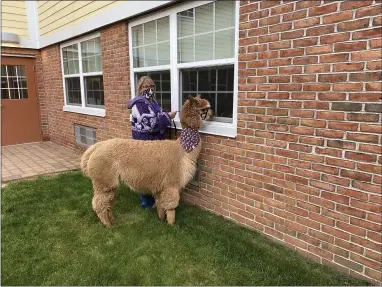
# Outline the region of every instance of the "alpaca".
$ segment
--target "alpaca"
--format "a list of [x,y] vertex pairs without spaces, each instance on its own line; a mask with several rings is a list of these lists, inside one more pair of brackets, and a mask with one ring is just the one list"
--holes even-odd
[[116,193],[120,181],[125,182],[132,191],[154,195],[156,202],[157,213],[160,219],[167,219],[168,224],[173,225],[175,221],[175,210],[179,204],[180,192],[193,177],[196,171],[196,164],[201,148],[201,142],[198,130],[202,127],[203,121],[212,119],[214,115],[207,100],[203,99],[199,95],[195,97],[190,97],[184,104],[180,112],[180,118],[182,129],[180,138],[176,140],[150,141],[141,141],[130,139],[123,139],[115,138],[96,143],[87,149],[81,158],[81,169],[92,181],[94,193],[91,206],[101,222],[107,227],[112,225],[115,221],[113,214],[113,206]]

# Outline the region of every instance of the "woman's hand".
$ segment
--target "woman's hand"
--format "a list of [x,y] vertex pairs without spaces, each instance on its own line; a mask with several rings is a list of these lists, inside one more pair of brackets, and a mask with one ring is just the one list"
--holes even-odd
[[170,112],[168,113],[172,120],[173,119],[174,119],[177,113],[177,111],[173,112]]

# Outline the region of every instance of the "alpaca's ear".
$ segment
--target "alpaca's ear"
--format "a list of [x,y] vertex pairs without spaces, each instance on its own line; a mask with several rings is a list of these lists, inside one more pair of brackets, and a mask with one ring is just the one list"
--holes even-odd
[[191,95],[189,95],[189,98],[188,98],[191,104],[193,104],[195,102],[195,98]]
[[199,93],[196,97],[196,98],[201,99],[201,95]]

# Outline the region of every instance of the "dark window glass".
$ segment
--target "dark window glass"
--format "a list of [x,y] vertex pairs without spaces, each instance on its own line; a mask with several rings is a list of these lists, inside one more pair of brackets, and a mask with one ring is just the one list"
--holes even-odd
[[27,99],[28,97],[28,90],[26,89],[21,89],[19,90],[20,94],[20,98],[23,99]]
[[104,95],[103,80],[103,76],[89,76],[84,78],[85,86],[86,106],[104,106]]
[[67,102],[68,104],[81,105],[81,95],[80,78],[78,77],[74,77],[76,78],[66,78],[65,80],[66,84]]
[[7,78],[5,77],[1,77],[1,89],[8,89],[7,80]]
[[9,93],[8,89],[1,89],[1,98],[4,99],[9,99]]
[[182,97],[181,106],[190,95],[195,96],[199,94],[210,102],[212,108],[215,112],[216,120],[226,121],[222,118],[232,119],[233,111],[233,96],[234,66],[223,66],[221,67],[198,68],[190,69],[185,69],[181,71],[181,87]]

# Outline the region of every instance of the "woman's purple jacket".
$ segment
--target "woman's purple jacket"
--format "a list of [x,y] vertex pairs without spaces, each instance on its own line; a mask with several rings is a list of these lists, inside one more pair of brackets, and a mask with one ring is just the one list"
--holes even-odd
[[169,114],[163,111],[156,101],[150,101],[143,96],[139,95],[132,99],[129,103],[127,108],[132,109],[132,135],[133,139],[142,140],[161,140],[165,139],[164,130],[170,125],[171,121]]

